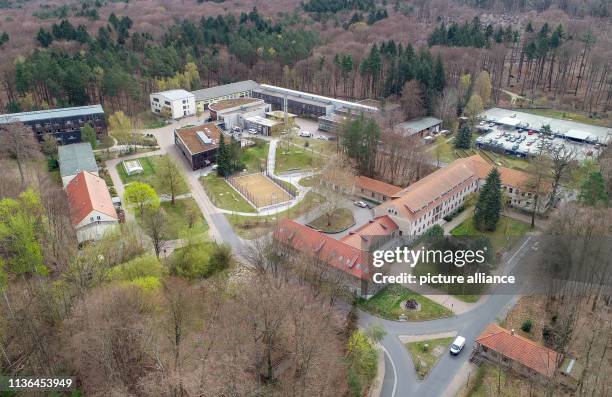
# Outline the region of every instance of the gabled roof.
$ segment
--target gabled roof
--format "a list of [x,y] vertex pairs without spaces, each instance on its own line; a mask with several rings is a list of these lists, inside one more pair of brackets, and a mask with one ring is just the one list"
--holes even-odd
[[369,254],[366,252],[307,227],[289,219],[283,219],[274,232],[274,238],[298,251],[320,260],[335,268],[358,278],[366,280],[369,279]]
[[58,146],[58,160],[60,168],[60,173],[62,177],[73,175],[75,175],[82,171],[97,172],[98,168],[92,148],[89,142]]
[[506,357],[527,367],[547,377],[553,377],[558,363],[561,358],[560,354],[550,349],[540,345],[524,337],[514,334],[510,331],[501,327],[496,324],[489,324],[485,330],[476,340],[477,343],[501,354]]
[[87,171],[81,171],[77,176],[72,179],[66,188],[71,215],[72,224],[76,226],[93,211],[98,211],[115,219],[118,219],[116,211],[114,207],[107,187],[105,181],[101,178]]
[[355,185],[357,188],[361,188],[381,194],[385,196],[391,197],[397,193],[402,190],[402,188],[374,179],[368,177],[362,176],[357,176],[355,179]]
[[353,247],[360,249],[364,246],[363,244],[378,237],[391,235],[394,231],[398,230],[398,225],[389,217],[385,215],[374,219],[354,230],[339,240],[340,241]]

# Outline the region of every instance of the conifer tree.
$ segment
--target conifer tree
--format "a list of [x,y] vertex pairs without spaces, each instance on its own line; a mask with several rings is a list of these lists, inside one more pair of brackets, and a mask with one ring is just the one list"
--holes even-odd
[[583,204],[589,206],[596,206],[600,205],[607,206],[609,202],[609,198],[607,194],[605,182],[601,172],[591,172],[581,186],[579,197],[579,201]]
[[228,149],[225,143],[224,135],[220,133],[219,145],[217,155],[217,171],[218,175],[224,177],[228,176],[231,172],[230,166],[231,168],[230,162],[228,156]]
[[502,206],[502,199],[500,175],[497,169],[495,168],[490,171],[482,188],[476,205],[474,216],[474,224],[477,229],[483,231],[494,231],[501,216]]
[[471,146],[471,131],[469,125],[463,125],[459,130],[455,139],[454,143],[455,149],[469,149]]

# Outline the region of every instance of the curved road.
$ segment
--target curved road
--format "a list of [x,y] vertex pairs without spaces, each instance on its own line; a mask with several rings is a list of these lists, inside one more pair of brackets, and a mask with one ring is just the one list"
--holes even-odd
[[[388,333],[381,342],[385,352],[385,374],[381,397],[405,397],[409,396],[432,397],[454,395],[455,387],[463,384],[462,371],[469,358],[472,343],[488,324],[504,316],[504,312],[512,307],[519,297],[514,290],[504,293],[501,287],[471,310],[459,315],[443,319],[419,322],[404,322],[384,320],[364,312],[360,312],[359,325],[364,328],[373,323],[381,324]],[[115,167],[121,161],[131,158],[162,154],[168,154],[184,167],[193,196],[210,227],[210,233],[213,240],[226,242],[239,257],[243,256],[248,248],[249,243],[236,235],[224,214],[212,204],[199,181],[202,171],[192,171],[181,153],[175,146],[173,140],[173,130],[181,125],[198,124],[194,116],[159,129],[148,131],[156,136],[160,149],[154,152],[140,153],[107,161],[107,167],[119,195],[123,196],[123,186]],[[421,381],[416,378],[413,362],[408,352],[399,339],[400,335],[419,335],[439,333],[448,331],[455,331],[467,339],[466,346],[461,354],[455,357],[444,354],[425,380]],[[503,267],[507,272],[516,273],[521,266],[525,255],[535,241],[534,236],[527,236],[510,256]]]

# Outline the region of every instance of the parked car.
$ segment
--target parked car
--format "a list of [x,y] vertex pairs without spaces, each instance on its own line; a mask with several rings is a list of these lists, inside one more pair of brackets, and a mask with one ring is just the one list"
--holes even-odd
[[465,338],[461,336],[457,336],[451,345],[449,349],[451,355],[458,355],[464,347],[465,345],[466,340]]
[[319,135],[315,138],[317,139],[322,140],[327,140],[327,137],[323,135]]
[[218,164],[213,164],[211,168],[213,170],[217,170],[218,168]]
[[256,135],[258,133],[255,129],[251,128],[248,130],[250,134]]
[[299,136],[301,137],[305,137],[309,138],[312,137],[312,133],[308,131],[300,131]]
[[336,141],[337,139],[337,137],[335,136],[329,136],[327,139],[330,141]]
[[359,207],[364,208],[369,208],[368,204],[363,201],[355,201],[353,204]]
[[492,123],[489,124],[489,127],[495,127],[496,124],[492,122]]

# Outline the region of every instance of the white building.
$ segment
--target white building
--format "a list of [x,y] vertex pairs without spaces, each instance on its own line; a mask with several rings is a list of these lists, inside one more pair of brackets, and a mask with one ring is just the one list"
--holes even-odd
[[183,89],[176,89],[162,92],[153,93],[150,95],[151,111],[156,114],[169,118],[175,119],[179,119],[183,117],[191,116],[196,114],[195,95]]
[[76,231],[78,243],[87,241],[100,239],[108,229],[113,227],[118,224],[119,220],[107,187],[105,181],[101,178],[87,171],[81,171],[67,184],[66,189],[70,211],[72,224]]

